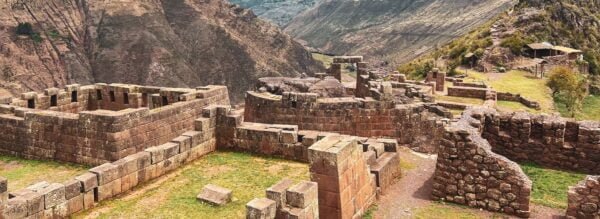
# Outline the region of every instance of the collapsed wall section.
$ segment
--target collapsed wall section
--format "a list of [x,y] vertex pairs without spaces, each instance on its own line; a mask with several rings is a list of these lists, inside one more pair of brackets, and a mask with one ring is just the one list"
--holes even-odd
[[493,151],[507,157],[512,160],[522,162],[533,162],[547,167],[596,174],[600,174],[600,123],[591,121],[577,122],[565,119],[557,116],[533,115],[525,112],[509,113],[499,113],[491,110],[484,118],[484,127],[482,135],[492,146]]
[[396,104],[392,101],[377,101],[371,98],[317,98],[316,94],[306,93],[285,93],[281,96],[263,92],[247,92],[244,118],[246,122],[297,125],[300,130],[314,130],[366,137],[385,137],[396,138],[400,144],[409,144],[418,151],[432,153],[436,152],[435,146],[439,143],[445,124],[442,118],[446,115],[435,106],[428,104]]
[[149,146],[162,144],[194,127],[194,120],[202,114],[202,108],[214,104],[229,104],[227,88],[223,86],[210,86],[197,89],[194,93],[180,94],[175,92],[165,91],[160,98],[171,102],[158,108],[150,109],[146,107],[136,108],[128,108],[117,111],[103,110],[83,111],[76,114],[50,110],[22,108],[16,105],[1,105],[0,112],[0,125],[5,131],[0,134],[0,153],[24,157],[30,159],[49,159],[83,164],[96,165],[117,160],[143,150]]
[[503,156],[494,153],[490,144],[480,136],[480,132],[483,128],[484,114],[485,108],[466,110],[461,120],[447,129],[440,146],[434,179],[432,197],[436,200],[442,200],[496,212],[501,212],[522,217],[529,217],[530,213],[529,203],[532,183],[528,177],[524,174],[519,165]]

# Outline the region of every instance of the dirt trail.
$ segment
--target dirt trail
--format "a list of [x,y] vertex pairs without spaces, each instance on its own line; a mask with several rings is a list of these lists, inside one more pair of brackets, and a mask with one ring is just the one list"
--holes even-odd
[[[435,170],[436,160],[436,155],[426,155],[417,153],[402,147],[399,151],[402,162],[403,171],[402,178],[385,194],[378,200],[378,210],[374,213],[373,218],[383,219],[402,218],[413,218],[418,217],[417,213],[419,209],[434,206],[439,203],[431,200],[430,196],[432,188],[432,177]],[[451,211],[464,212],[467,214],[473,214],[480,218],[515,218],[510,216],[501,214],[494,213],[451,205],[442,205],[446,208],[450,208]],[[541,206],[532,205],[532,214],[531,218],[560,218],[559,216],[564,214],[563,210],[549,208]],[[441,214],[438,218],[445,218]]]

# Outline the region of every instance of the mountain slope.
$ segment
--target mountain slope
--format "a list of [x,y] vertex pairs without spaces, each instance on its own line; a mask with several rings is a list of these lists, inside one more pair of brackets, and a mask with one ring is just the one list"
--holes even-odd
[[329,53],[340,54],[361,54],[376,60],[385,61],[395,64],[408,61],[439,45],[444,44],[464,34],[509,8],[515,3],[511,0],[423,0],[419,1],[405,0],[351,1],[324,0],[315,7],[297,16],[286,26],[285,31],[310,46]]
[[[3,73],[0,77],[4,88],[14,93],[29,90],[39,90],[47,87],[64,85],[70,83],[116,82],[166,86],[187,86],[191,87],[208,84],[224,84],[229,86],[234,101],[241,100],[245,91],[254,85],[258,78],[266,76],[297,75],[303,72],[315,72],[322,68],[301,45],[272,25],[257,18],[252,12],[219,0],[206,1],[200,0],[155,0],[89,1],[76,0],[24,1],[0,2],[0,67]],[[32,23],[35,34],[17,35],[15,29],[19,23]]]
[[320,0],[230,0],[231,3],[237,4],[245,8],[252,9],[258,16],[271,22],[282,27],[286,25],[296,16],[301,13],[309,9],[314,6]]

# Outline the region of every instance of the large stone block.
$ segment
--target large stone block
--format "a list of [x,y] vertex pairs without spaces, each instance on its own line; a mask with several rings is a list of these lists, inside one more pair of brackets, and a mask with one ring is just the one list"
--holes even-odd
[[62,184],[57,183],[52,183],[38,192],[43,195],[44,199],[45,207],[45,209],[49,209],[53,207],[61,204],[65,202],[66,201],[65,196],[65,186]]
[[111,182],[121,177],[120,172],[118,166],[115,165],[110,163],[106,163],[99,166],[93,168],[88,171],[92,172],[98,176],[98,185],[103,185]]
[[1,211],[2,209],[2,218],[24,218],[26,217],[28,213],[27,202],[25,199],[17,197],[18,198],[13,198],[8,200],[6,206],[3,207],[5,208],[0,208]]
[[65,187],[65,197],[67,200],[80,195],[82,191],[82,184],[79,180],[73,179],[71,180],[69,180],[63,183]]
[[224,205],[230,202],[231,202],[232,196],[232,191],[228,189],[217,186],[215,185],[209,184],[205,186],[204,187],[201,192],[197,197],[198,200],[202,201],[207,202],[214,205]]
[[270,187],[266,190],[266,197],[276,202],[277,209],[279,209],[285,206],[287,202],[286,199],[286,193],[288,189],[289,188],[293,185],[293,181],[289,179],[285,179],[281,181]]
[[304,181],[288,189],[286,193],[286,198],[287,204],[293,207],[300,208],[305,208],[317,203],[318,197],[318,190],[317,183]]
[[98,186],[98,175],[88,172],[89,173],[85,173],[74,178],[77,180],[82,184],[82,188],[84,192],[90,191]]
[[275,218],[277,209],[276,204],[276,202],[270,199],[264,198],[256,198],[247,203],[246,207],[247,211],[246,216],[247,219],[271,219]]

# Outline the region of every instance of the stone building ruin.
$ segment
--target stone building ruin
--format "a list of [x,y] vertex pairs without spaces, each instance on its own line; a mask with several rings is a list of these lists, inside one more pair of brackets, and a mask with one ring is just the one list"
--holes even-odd
[[[360,218],[381,194],[385,195],[400,174],[399,146],[437,155],[436,169],[432,181],[432,199],[523,217],[529,217],[532,182],[515,162],[527,161],[558,169],[580,171],[593,175],[569,190],[569,207],[565,215],[572,217],[598,217],[599,202],[595,199],[600,171],[600,122],[577,122],[554,116],[540,116],[527,113],[501,113],[489,107],[471,107],[465,110],[460,118],[454,119],[448,110],[433,102],[432,92],[437,88],[430,84],[406,80],[406,76],[396,73],[388,75],[368,68],[368,64],[357,58],[340,57],[336,63],[356,63],[358,74],[355,88],[311,89],[322,81],[335,85],[333,77],[273,78],[261,79],[255,90],[247,92],[244,109],[230,106],[226,87],[170,88],[119,84],[70,85],[63,89],[51,88],[41,93],[26,93],[17,98],[1,98],[0,106],[0,153],[31,159],[54,160],[95,166],[85,173],[63,183],[40,182],[20,190],[9,190],[6,180],[0,177],[0,213],[4,218],[66,217],[133,189],[138,185],[160,177],[216,150],[237,151],[282,158],[306,163],[310,168],[310,180],[295,184],[284,180],[265,190],[265,197],[257,197],[246,205],[247,218]],[[487,92],[472,91],[487,99]]]

